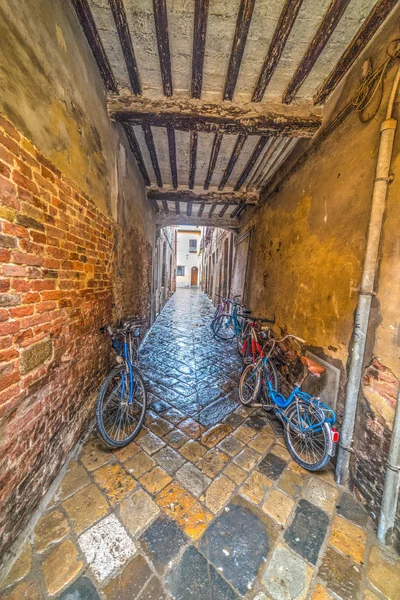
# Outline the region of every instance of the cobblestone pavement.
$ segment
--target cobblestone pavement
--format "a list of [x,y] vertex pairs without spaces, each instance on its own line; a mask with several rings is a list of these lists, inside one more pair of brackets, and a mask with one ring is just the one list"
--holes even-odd
[[368,515],[349,493],[334,484],[332,468],[314,476],[301,469],[290,458],[276,424],[272,427],[262,412],[239,406],[237,387],[241,365],[233,344],[213,341],[209,328],[212,305],[200,291],[180,289],[166,306],[146,341],[141,363],[147,378],[151,404],[145,426],[135,442],[116,452],[105,450],[93,434],[87,441],[77,459],[70,464],[67,473],[1,587],[1,600],[56,598],[64,600],[158,600],[172,598],[179,600],[229,600],[233,599],[276,600],[340,598],[346,600],[400,599],[400,562],[385,553],[377,543]]

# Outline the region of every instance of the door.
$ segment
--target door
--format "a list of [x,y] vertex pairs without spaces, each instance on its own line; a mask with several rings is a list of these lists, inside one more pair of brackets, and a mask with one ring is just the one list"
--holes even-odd
[[191,286],[197,286],[198,284],[198,268],[196,267],[192,267],[191,272]]

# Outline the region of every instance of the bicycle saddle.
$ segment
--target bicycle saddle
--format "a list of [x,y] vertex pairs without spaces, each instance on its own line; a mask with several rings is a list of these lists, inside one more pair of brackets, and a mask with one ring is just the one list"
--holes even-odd
[[313,375],[319,376],[325,373],[326,369],[326,368],[309,358],[305,356],[302,356],[301,359],[302,364],[307,367],[308,371]]

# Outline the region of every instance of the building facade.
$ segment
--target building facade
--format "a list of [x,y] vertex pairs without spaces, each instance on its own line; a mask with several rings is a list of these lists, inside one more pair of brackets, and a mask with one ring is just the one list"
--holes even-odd
[[202,228],[190,226],[181,226],[176,229],[177,260],[176,265],[176,287],[195,287],[199,285],[199,253],[202,235]]

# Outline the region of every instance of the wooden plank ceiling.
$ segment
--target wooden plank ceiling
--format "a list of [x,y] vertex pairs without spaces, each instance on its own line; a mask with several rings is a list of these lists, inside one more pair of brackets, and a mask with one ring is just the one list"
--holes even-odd
[[109,96],[108,103],[110,117],[122,124],[148,193],[149,200],[160,215],[207,218],[212,222],[237,220],[251,204],[257,203],[260,192],[289,155],[300,138],[313,137],[322,122],[322,106],[399,0],[222,0],[71,0],[95,58]]

